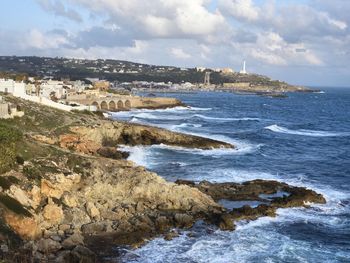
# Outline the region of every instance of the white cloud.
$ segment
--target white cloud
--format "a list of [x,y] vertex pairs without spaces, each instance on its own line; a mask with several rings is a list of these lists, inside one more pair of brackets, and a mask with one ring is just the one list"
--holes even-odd
[[191,55],[187,53],[181,48],[171,48],[170,51],[171,55],[176,58],[179,59],[187,59],[191,58]]
[[26,36],[25,38],[26,38],[24,43],[22,43],[22,47],[24,48],[28,47],[40,49],[54,49],[58,48],[63,45],[69,43],[68,39],[64,36],[59,34],[53,33],[49,33],[45,34],[40,31],[36,29],[32,29]]
[[151,1],[135,0],[122,1],[108,0],[69,0],[88,8],[93,12],[97,12],[109,15],[109,20],[114,21],[127,27],[137,28],[137,31],[145,33],[153,37],[158,37],[162,38],[166,37],[187,38],[202,36],[215,33],[225,21],[224,17],[218,12],[211,12],[204,6],[210,1],[206,0],[155,0]]
[[258,19],[260,10],[254,3],[252,0],[219,0],[218,4],[221,11],[238,19],[242,19],[251,21],[256,20]]

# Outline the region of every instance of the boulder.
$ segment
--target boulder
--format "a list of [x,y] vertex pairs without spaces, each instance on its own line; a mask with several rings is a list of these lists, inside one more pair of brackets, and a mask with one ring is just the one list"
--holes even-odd
[[46,254],[48,253],[52,253],[57,251],[61,249],[62,247],[60,243],[51,239],[40,239],[36,244],[38,251],[42,252]]
[[91,223],[83,225],[82,224],[81,231],[85,234],[97,234],[103,232],[105,232],[107,228],[107,225],[103,222],[99,222],[95,223]]
[[15,185],[11,185],[10,189],[7,191],[8,195],[14,198],[15,199],[24,206],[28,206],[27,207],[31,206],[32,202],[32,200],[28,197],[27,193],[17,186]]
[[195,221],[193,217],[191,216],[190,215],[177,213],[174,217],[175,221],[177,227],[188,228],[192,227]]
[[82,245],[84,244],[84,240],[83,236],[79,233],[74,233],[74,234],[70,236],[62,242],[62,246],[66,249],[71,249],[78,245]]
[[68,193],[64,193],[66,194],[63,194],[62,199],[63,204],[64,204],[69,207],[73,208],[78,206],[78,201],[76,197]]
[[61,220],[62,222],[64,216],[62,208],[55,204],[49,204],[45,206],[43,210],[43,216],[46,221],[50,224],[53,225],[61,223]]
[[33,240],[37,238],[41,235],[41,230],[38,225],[37,221],[33,218],[25,217],[12,213],[4,213],[4,218],[7,224],[20,236],[24,239]]
[[85,206],[87,212],[91,218],[95,219],[99,219],[100,217],[100,212],[92,202],[87,202]]

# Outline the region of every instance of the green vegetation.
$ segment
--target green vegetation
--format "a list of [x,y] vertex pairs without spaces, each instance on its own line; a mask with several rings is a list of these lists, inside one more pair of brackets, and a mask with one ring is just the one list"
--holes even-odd
[[16,162],[17,152],[17,147],[18,143],[22,140],[22,133],[18,130],[5,124],[6,123],[0,123],[0,174],[6,172],[15,166]]

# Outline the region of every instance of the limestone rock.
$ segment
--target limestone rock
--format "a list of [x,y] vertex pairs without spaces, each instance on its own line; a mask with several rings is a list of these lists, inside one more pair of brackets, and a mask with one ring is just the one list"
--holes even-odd
[[52,225],[61,223],[64,217],[62,208],[54,204],[47,204],[43,210],[43,217],[50,223],[48,224],[52,224]]
[[59,143],[62,148],[71,149],[81,153],[88,154],[95,154],[100,147],[99,144],[92,140],[81,138],[79,135],[75,134],[64,134],[66,135],[61,135],[59,138]]
[[189,228],[193,226],[194,222],[194,218],[192,216],[185,214],[181,214],[177,213],[174,218],[177,226],[180,227]]
[[32,201],[31,200],[28,196],[27,193],[17,186],[12,184],[7,194],[15,199],[24,206],[31,206]]
[[105,232],[107,228],[107,225],[103,222],[98,222],[96,223],[92,223],[86,224],[81,227],[81,231],[85,234],[97,234],[103,232]]
[[65,191],[70,191],[74,184],[75,184],[79,183],[81,178],[79,174],[74,174],[66,176],[65,175],[60,173],[61,174],[53,174],[49,175],[50,179],[51,180],[47,180],[45,179],[41,180],[41,193],[49,197],[60,199]]
[[34,185],[30,193],[31,195],[31,197],[32,201],[31,206],[35,209],[39,206],[42,198],[41,195],[41,191],[39,187],[35,185]]
[[24,239],[33,240],[39,237],[41,233],[40,229],[37,222],[34,218],[25,217],[12,213],[4,213],[4,218],[7,224],[20,236]]
[[73,208],[78,206],[78,201],[76,197],[68,193],[66,193],[62,196],[62,200],[63,204],[64,204],[69,207]]
[[100,212],[92,202],[87,202],[86,204],[86,208],[87,212],[91,218],[98,219],[100,218]]

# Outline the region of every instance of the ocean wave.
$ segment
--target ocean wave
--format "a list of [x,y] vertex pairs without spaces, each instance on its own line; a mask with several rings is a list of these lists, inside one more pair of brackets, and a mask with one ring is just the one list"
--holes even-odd
[[265,129],[266,129],[274,132],[287,134],[304,136],[319,137],[332,137],[345,136],[349,136],[350,134],[350,133],[346,132],[330,132],[326,131],[308,130],[304,129],[296,130],[292,130],[275,124],[265,127]]
[[261,119],[257,118],[244,117],[238,118],[229,118],[213,117],[207,116],[200,114],[196,114],[191,117],[192,118],[200,118],[205,120],[222,121],[258,121]]

